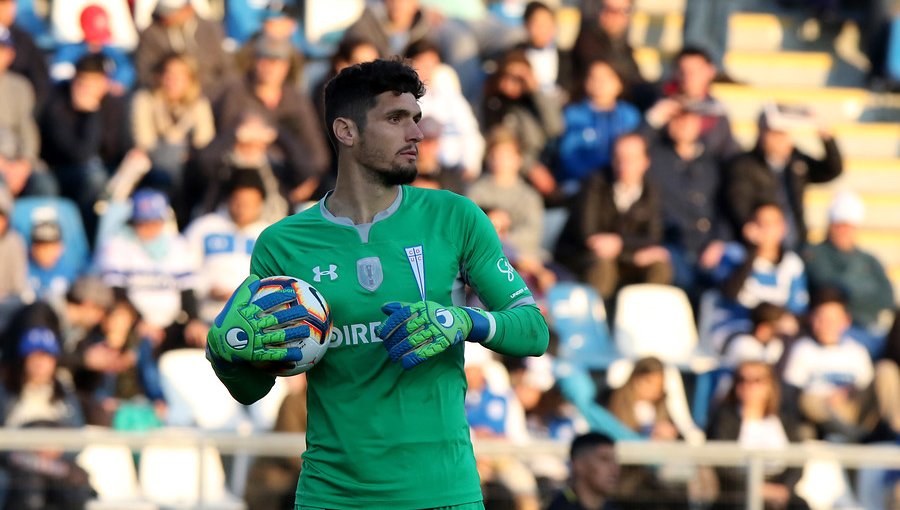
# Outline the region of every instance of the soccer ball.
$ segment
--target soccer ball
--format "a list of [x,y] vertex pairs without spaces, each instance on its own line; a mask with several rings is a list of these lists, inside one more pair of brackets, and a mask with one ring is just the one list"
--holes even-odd
[[307,317],[269,328],[263,331],[269,331],[305,325],[309,327],[309,337],[292,340],[279,344],[270,344],[271,347],[296,347],[301,350],[302,360],[295,362],[268,362],[254,363],[257,367],[275,376],[287,377],[306,372],[318,363],[324,356],[328,348],[332,326],[330,308],[322,295],[310,284],[298,278],[287,276],[274,276],[261,279],[259,287],[251,300],[252,304],[264,296],[285,289],[293,289],[297,300],[276,307],[264,310],[262,314],[269,314],[295,306],[304,306],[308,313]]

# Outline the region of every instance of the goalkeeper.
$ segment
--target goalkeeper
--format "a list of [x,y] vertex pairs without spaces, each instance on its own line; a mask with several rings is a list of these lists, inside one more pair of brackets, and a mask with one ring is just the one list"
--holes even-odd
[[[219,378],[237,400],[248,405],[264,396],[274,384],[274,377],[244,361],[295,361],[297,351],[267,349],[266,344],[276,339],[258,333],[264,325],[244,319],[254,310],[248,303],[258,276],[291,275],[311,283],[326,297],[335,323],[326,357],[308,373],[308,417],[307,446],[296,494],[295,509],[482,509],[482,497],[464,407],[466,384],[462,361],[466,342],[477,342],[499,353],[516,356],[540,356],[548,344],[548,329],[527,287],[505,257],[490,221],[471,201],[450,192],[406,187],[416,176],[417,143],[422,139],[418,101],[425,89],[414,70],[400,61],[379,60],[347,68],[326,85],[325,114],[330,139],[338,151],[338,174],[335,188],[313,207],[274,224],[262,233],[253,251],[250,276],[222,311],[208,337],[208,356]],[[462,306],[465,283],[471,286],[490,312]],[[278,335],[300,336],[308,333],[300,326]],[[247,337],[227,338],[237,325]],[[289,313],[267,321],[288,320]]]

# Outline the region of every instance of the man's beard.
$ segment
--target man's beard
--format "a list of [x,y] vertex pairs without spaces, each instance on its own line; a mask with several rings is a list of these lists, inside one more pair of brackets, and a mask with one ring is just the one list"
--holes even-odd
[[388,169],[372,169],[372,173],[375,179],[383,186],[392,186],[408,184],[414,181],[417,175],[417,168],[415,164],[409,164],[407,165],[393,165]]

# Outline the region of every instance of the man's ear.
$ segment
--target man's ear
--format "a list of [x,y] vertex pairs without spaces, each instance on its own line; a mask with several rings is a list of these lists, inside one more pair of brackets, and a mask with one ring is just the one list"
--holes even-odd
[[358,139],[359,135],[356,123],[352,120],[345,117],[338,117],[333,122],[332,129],[334,133],[335,137],[339,144],[349,147],[352,147]]

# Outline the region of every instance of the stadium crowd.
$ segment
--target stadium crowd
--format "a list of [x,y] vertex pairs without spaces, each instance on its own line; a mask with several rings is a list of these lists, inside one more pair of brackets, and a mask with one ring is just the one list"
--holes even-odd
[[[810,245],[803,196],[808,184],[830,182],[843,172],[842,156],[828,126],[804,110],[771,103],[759,113],[759,141],[747,152],[736,143],[725,107],[709,93],[713,81],[729,79],[718,69],[724,44],[694,20],[686,28],[694,37],[672,60],[671,73],[658,84],[643,78],[627,39],[633,0],[581,1],[581,27],[571,51],[557,48],[557,5],[534,2],[371,1],[333,44],[308,40],[295,2],[224,0],[224,18],[215,20],[207,0],[0,0],[0,377],[0,422],[5,427],[78,427],[88,424],[133,431],[165,426],[168,412],[157,361],[171,349],[202,349],[210,323],[247,272],[254,241],[267,225],[320,199],[335,181],[334,157],[321,120],[324,83],[338,71],[355,63],[398,55],[410,60],[426,83],[416,186],[448,189],[473,199],[493,221],[510,261],[529,282],[554,331],[553,289],[567,282],[597,295],[612,319],[620,289],[637,282],[673,286],[686,294],[717,357],[708,392],[693,391],[688,415],[670,405],[669,364],[654,356],[633,359],[618,384],[609,384],[605,366],[565,357],[567,338],[558,331],[546,357],[500,360],[485,349],[466,348],[467,410],[473,434],[525,445],[533,437],[567,442],[590,429],[618,440],[732,440],[748,447],[770,448],[811,438],[846,443],[900,441],[900,328],[891,284],[880,262],[857,246],[857,230],[866,212],[858,195],[838,193],[829,209],[827,239]],[[686,507],[688,499],[723,508],[741,507],[743,476],[737,469],[697,470],[687,475],[625,465],[611,496],[623,506]],[[4,455],[0,479],[3,508],[79,508],[92,493],[85,474],[67,455]],[[478,460],[488,508],[538,508],[567,483],[567,465],[493,457]],[[245,496],[251,508],[276,508],[282,496],[292,497],[299,464],[258,460]],[[796,469],[771,469],[762,493],[772,508],[805,507],[795,491]],[[297,378],[274,428],[303,432],[305,419],[302,377]],[[818,159],[796,149],[790,130],[800,124],[817,126],[825,154]],[[550,508],[593,508],[583,482],[570,487]],[[831,17],[838,2],[809,2]],[[686,388],[699,387],[700,375],[684,373]],[[706,3],[688,0],[688,16]],[[897,481],[886,473],[884,488]]]

